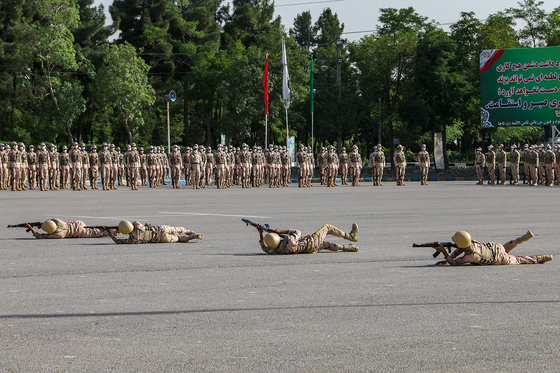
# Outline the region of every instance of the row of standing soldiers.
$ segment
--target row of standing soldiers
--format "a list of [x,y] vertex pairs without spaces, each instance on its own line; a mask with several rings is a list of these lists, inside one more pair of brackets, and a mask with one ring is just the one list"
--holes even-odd
[[85,190],[88,177],[92,189],[98,189],[97,182],[100,178],[103,190],[119,189],[115,185],[127,185],[137,191],[139,178],[141,185],[148,185],[148,178],[151,186],[159,186],[164,184],[164,177],[168,164],[163,147],[150,147],[150,154],[144,154],[143,148],[137,150],[135,144],[128,145],[126,153],[121,153],[120,148],[110,144],[103,143],[101,152],[97,153],[97,147],[93,145],[89,154],[85,149],[85,144],[73,143],[69,152],[65,144],[59,154],[56,145],[51,144],[48,151],[45,144],[41,142],[36,153],[33,144],[26,151],[24,143],[13,142],[11,147],[0,143],[0,189],[5,190],[9,188],[15,191],[30,189],[39,189],[43,191],[61,189]]
[[196,145],[187,148],[182,156],[178,146],[174,146],[169,158],[172,184],[174,188],[180,188],[180,180],[182,171],[187,185],[192,185],[194,190],[212,185],[212,174],[215,173],[215,179],[218,189],[223,189],[236,185],[240,185],[244,188],[259,187],[267,183],[271,189],[289,185],[292,163],[291,156],[285,146],[271,145],[263,154],[262,147],[253,146],[251,151],[248,145],[244,143],[241,148],[234,148],[233,146],[219,145],[216,152],[212,152],[212,148]]
[[[560,185],[560,145],[555,146],[554,153],[550,144],[545,145],[531,145],[525,144],[523,152],[524,170],[524,175],[523,184],[528,184],[532,186],[539,184],[549,186]],[[475,159],[475,165],[478,181],[477,185],[482,185],[484,180],[484,166],[486,165],[488,172],[488,184],[493,185],[497,183],[499,185],[505,185],[506,177],[506,168],[507,156],[503,144],[499,144],[497,152],[493,152],[493,145],[488,146],[488,153],[482,153],[482,148],[477,148],[477,153]],[[519,168],[521,156],[516,145],[512,145],[510,155],[510,172],[511,170],[510,184],[519,185]],[[496,167],[498,170],[498,182],[496,179]]]

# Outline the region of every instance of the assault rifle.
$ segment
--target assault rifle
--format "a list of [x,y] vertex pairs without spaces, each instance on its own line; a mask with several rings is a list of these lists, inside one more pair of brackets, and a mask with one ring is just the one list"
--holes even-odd
[[43,223],[44,222],[31,222],[29,223],[24,223],[12,225],[8,225],[7,228],[27,228],[25,232],[29,232],[31,230],[26,226],[29,225],[33,227],[41,227]]
[[[457,247],[455,243],[451,242],[428,242],[430,243],[418,244],[413,243],[412,247],[429,247],[434,248],[440,245],[445,246],[443,247],[447,248],[448,252],[451,253],[451,248],[455,248]],[[434,259],[435,258],[441,253],[437,250],[433,255]]]
[[270,229],[269,224],[260,225],[251,221],[247,219],[243,218],[242,221],[245,222],[248,227],[250,225],[258,229],[259,227],[264,231],[268,233],[275,233],[274,231]]
[[115,230],[118,230],[118,226],[84,226],[84,228],[95,229]]

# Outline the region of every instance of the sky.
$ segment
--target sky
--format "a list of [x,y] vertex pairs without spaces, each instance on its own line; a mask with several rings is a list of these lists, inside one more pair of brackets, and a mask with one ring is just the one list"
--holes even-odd
[[[379,8],[406,8],[412,6],[418,14],[441,24],[443,29],[449,30],[448,25],[460,19],[461,12],[473,11],[479,19],[484,20],[488,15],[513,7],[517,7],[518,2],[510,0],[472,0],[468,1],[462,0],[375,0],[275,0],[275,16],[281,16],[282,22],[288,29],[292,27],[294,18],[299,14],[310,10],[314,24],[325,7],[330,9],[338,15],[340,22],[344,24],[344,33],[342,37],[350,41],[355,41],[368,34],[372,34],[378,24]],[[557,1],[545,0],[542,7],[546,12],[550,12],[559,5]],[[104,4],[107,18],[110,24],[110,16],[108,9],[113,0],[95,0],[96,4]]]

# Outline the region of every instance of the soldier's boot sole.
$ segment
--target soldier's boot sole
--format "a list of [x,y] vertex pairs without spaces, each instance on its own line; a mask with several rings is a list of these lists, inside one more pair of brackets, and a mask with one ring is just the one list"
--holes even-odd
[[544,263],[552,260],[553,258],[553,256],[551,255],[541,255],[537,256],[537,263]]
[[359,247],[353,244],[349,244],[351,245],[343,245],[342,247],[342,251],[347,252],[357,252],[359,251]]

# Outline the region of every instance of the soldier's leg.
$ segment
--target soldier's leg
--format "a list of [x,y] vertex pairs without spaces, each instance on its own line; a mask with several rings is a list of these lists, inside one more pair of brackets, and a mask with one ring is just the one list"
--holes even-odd
[[193,239],[197,239],[202,240],[203,238],[203,234],[193,234],[191,235],[183,235],[179,236],[179,241],[182,242],[188,242]]

